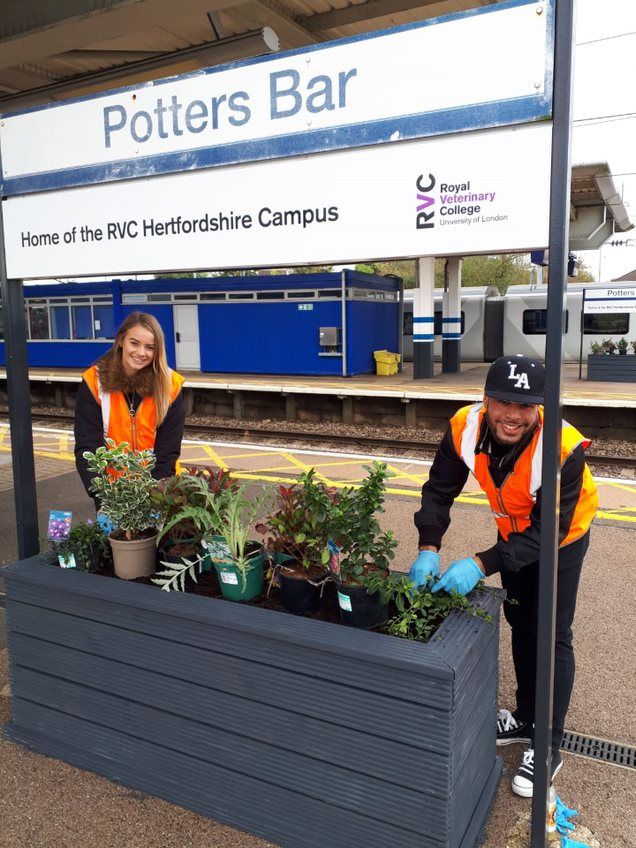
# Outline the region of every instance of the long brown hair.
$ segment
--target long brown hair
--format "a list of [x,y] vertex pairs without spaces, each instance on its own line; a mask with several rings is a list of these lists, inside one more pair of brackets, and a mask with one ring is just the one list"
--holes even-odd
[[172,384],[171,371],[167,365],[165,339],[163,331],[159,323],[154,316],[141,312],[134,312],[127,316],[118,329],[116,334],[111,353],[120,363],[123,342],[127,332],[136,326],[142,326],[153,334],[155,342],[155,350],[151,368],[153,373],[152,394],[155,403],[156,411],[157,427],[163,422],[171,402],[171,390]]

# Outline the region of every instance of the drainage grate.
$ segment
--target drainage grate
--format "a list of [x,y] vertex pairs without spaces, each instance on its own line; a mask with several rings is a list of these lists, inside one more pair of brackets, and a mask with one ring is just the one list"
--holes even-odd
[[566,731],[561,747],[564,751],[581,756],[588,757],[601,761],[627,768],[636,769],[636,748],[607,740],[600,739]]

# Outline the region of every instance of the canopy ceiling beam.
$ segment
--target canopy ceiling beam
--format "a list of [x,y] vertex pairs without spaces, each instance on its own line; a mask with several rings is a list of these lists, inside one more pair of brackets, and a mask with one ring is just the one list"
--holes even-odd
[[308,31],[304,24],[298,22],[293,13],[277,0],[251,0],[235,9],[235,14],[249,25],[254,27],[268,25],[274,28],[280,39],[282,50],[306,46],[322,41],[321,36]]
[[[431,6],[440,5],[440,0],[368,0],[366,2],[314,15],[297,18],[297,22],[310,32],[314,33],[326,30],[333,29],[402,12],[424,9]],[[455,11],[472,8],[478,5],[491,5],[493,0],[461,0],[456,4],[458,9],[452,8]],[[429,17],[433,16],[429,12],[422,17]],[[442,15],[444,10],[439,10]]]

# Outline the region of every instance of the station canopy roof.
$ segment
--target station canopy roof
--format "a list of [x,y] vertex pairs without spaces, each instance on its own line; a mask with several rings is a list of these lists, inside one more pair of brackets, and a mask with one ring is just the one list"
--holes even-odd
[[0,7],[0,112],[6,112],[187,72],[276,50],[287,50],[493,4],[490,0],[355,0],[177,0],[2,0]]
[[588,163],[572,166],[569,248],[573,251],[598,249],[615,232],[625,232],[634,228],[622,199],[615,186],[609,166],[606,162]]

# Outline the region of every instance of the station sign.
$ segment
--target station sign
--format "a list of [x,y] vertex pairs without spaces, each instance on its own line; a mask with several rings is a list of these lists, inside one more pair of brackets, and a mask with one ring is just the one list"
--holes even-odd
[[610,287],[602,289],[584,290],[583,303],[583,310],[584,314],[613,313],[636,313],[636,286],[624,287]]
[[539,249],[547,246],[551,135],[551,124],[542,123],[291,158],[284,163],[262,162],[10,198],[3,202],[7,276],[28,279],[104,274],[167,272],[176,268],[187,270],[274,267],[433,255],[459,255]]
[[0,157],[2,164],[2,196],[7,196],[204,169],[231,164],[373,145],[492,127],[510,126],[550,118],[552,105],[552,48],[553,0],[509,0],[504,3],[384,31],[241,62],[67,102],[0,116]]

